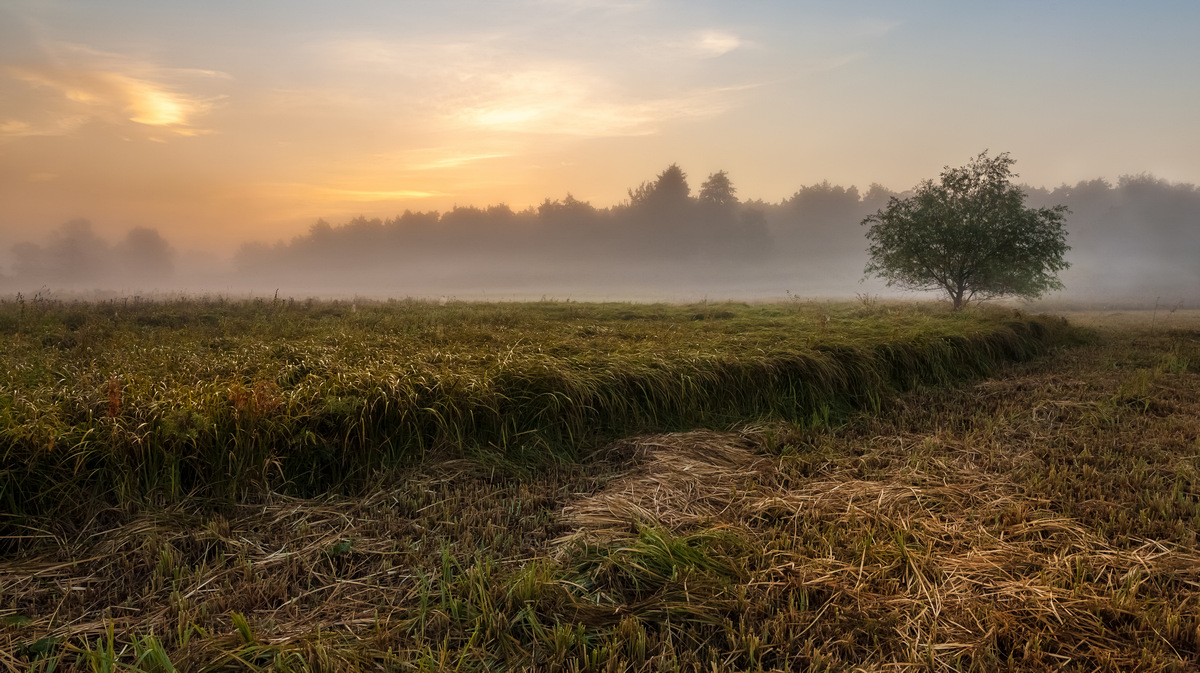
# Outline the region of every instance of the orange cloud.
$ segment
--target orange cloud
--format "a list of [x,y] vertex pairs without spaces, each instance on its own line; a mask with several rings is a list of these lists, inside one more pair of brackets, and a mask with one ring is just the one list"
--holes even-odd
[[[294,204],[303,204],[307,208],[324,209],[342,206],[355,207],[359,204],[378,202],[392,202],[445,196],[443,192],[421,189],[396,189],[385,186],[376,187],[365,180],[348,181],[338,180],[331,183],[322,184],[304,183],[257,183],[253,188],[253,192],[259,195],[270,195],[275,198],[282,199]],[[377,185],[384,180],[377,179],[373,181]]]
[[191,136],[211,131],[196,126],[197,119],[210,111],[215,99],[182,92],[179,86],[167,81],[185,76],[223,76],[209,71],[163,69],[79,47],[62,48],[48,63],[7,66],[1,71],[11,79],[58,95],[58,105],[49,100],[50,109],[39,109],[25,118],[0,122],[0,136],[67,135],[94,118],[112,123],[129,122],[158,128],[178,135]]
[[0,122],[0,138],[15,138],[37,136],[52,136],[67,135],[85,124],[90,118],[86,115],[77,115],[66,114],[53,117],[45,117],[32,121],[11,119]]
[[[512,155],[508,153],[489,153],[467,154],[454,152],[454,150],[436,149],[408,152],[404,166],[408,171],[424,171],[453,168],[480,161],[504,158]],[[429,156],[423,162],[419,157],[423,155]]]
[[495,131],[594,137],[648,135],[657,132],[662,124],[675,120],[715,116],[724,112],[733,104],[728,95],[732,91],[747,87],[694,89],[671,96],[618,98],[610,85],[602,80],[584,76],[569,69],[549,67],[505,73],[490,73],[479,77],[478,92],[448,104],[458,108],[452,117],[465,125]]
[[314,187],[313,192],[317,194],[324,195],[347,201],[361,201],[368,202],[426,198],[444,195],[440,193],[415,190],[363,190],[343,189],[324,187]]
[[[390,44],[373,38],[336,40],[323,45],[326,66],[346,73],[345,78],[389,83],[378,91],[403,91],[410,122],[451,133],[471,131],[586,137],[642,136],[654,134],[671,121],[717,116],[737,105],[736,92],[754,86],[708,87],[682,84],[666,92],[628,83],[617,64],[590,65],[570,59],[530,58],[493,36],[482,35],[469,42]],[[744,46],[742,39],[725,31],[709,30],[694,33],[664,49],[653,49],[646,53],[657,62],[690,61],[718,56]],[[322,94],[305,93],[306,102],[337,100],[339,104],[379,107],[378,100],[355,100],[353,93],[339,90]]]

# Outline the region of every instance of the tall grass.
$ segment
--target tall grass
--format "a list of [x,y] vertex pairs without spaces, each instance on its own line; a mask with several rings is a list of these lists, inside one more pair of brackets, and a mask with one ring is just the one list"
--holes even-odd
[[389,303],[201,300],[76,302],[22,300],[0,302],[0,446],[0,502],[7,511],[0,532],[49,516],[69,521],[99,506],[162,505],[194,497],[234,500],[268,490],[304,495],[364,487],[386,472],[428,456],[464,456],[527,467],[576,460],[581,452],[619,435],[702,426],[724,428],[764,417],[817,425],[897,389],[983,374],[1000,362],[1028,358],[1072,337],[1063,320],[1000,311],[952,314],[931,306],[799,304],[775,305],[492,304],[393,302]]

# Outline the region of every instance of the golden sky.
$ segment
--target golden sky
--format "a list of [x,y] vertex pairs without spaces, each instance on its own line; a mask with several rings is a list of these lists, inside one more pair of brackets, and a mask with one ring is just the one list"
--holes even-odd
[[986,149],[1012,152],[1023,180],[1038,186],[1148,172],[1171,180],[1200,182],[1200,2],[1170,2],[702,2],[535,0],[496,2],[297,1],[213,2],[6,0],[0,14],[0,245],[34,239],[71,218],[88,217],[101,232],[116,234],[135,226],[156,227],[178,247],[227,251],[248,240],[273,240],[301,233],[319,216],[337,223],[357,214],[388,217],[404,211],[506,203],[517,209],[569,193],[603,207],[625,199],[626,190],[677,162],[697,185],[711,172],[727,170],[743,197],[777,201],[816,181],[905,189]]

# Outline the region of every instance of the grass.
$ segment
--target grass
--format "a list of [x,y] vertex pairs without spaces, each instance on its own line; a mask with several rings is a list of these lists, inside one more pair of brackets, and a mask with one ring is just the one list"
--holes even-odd
[[[13,333],[7,384],[55,420],[72,390],[83,389],[98,420],[113,402],[106,381],[120,377],[119,428],[146,427],[198,399],[194,412],[229,430],[222,446],[249,453],[222,460],[200,440],[184,445],[220,468],[181,481],[179,496],[150,480],[109,487],[83,460],[61,489],[89,506],[24,506],[0,568],[0,665],[13,670],[894,670],[1190,670],[1200,650],[1199,424],[1198,331],[1177,315],[1173,325],[1069,328],[1059,320],[992,312],[958,315],[912,305],[660,306],[600,305],[276,305],[251,303],[145,307],[103,324],[99,305],[52,305]],[[378,382],[396,370],[442,382],[434,389],[457,401],[455,422],[397,425],[370,399],[374,389],[393,406],[403,397]],[[305,428],[343,452],[324,481],[299,479],[286,465],[291,443],[250,451]],[[276,381],[279,406],[245,421],[230,390],[242,390],[249,410],[260,380]],[[47,333],[61,339],[71,310],[85,313],[75,333],[109,325],[89,346],[39,346]],[[95,453],[134,462],[169,444],[150,433],[140,448],[96,441]],[[337,390],[360,396],[326,427],[307,405]],[[232,488],[225,471],[263,455],[271,469]],[[202,361],[186,356],[205,339],[225,339],[225,349]],[[497,420],[468,422],[464,411],[518,417],[505,436]],[[22,469],[31,449],[14,447],[4,469]],[[288,389],[278,379],[304,363],[309,371]],[[500,383],[512,405],[491,412]],[[85,386],[62,375],[98,370]],[[58,375],[20,379],[39,367]]]
[[894,388],[981,374],[1005,359],[1032,357],[1068,333],[1060,321],[1000,314],[954,315],[926,307],[802,305],[772,306],[725,305],[433,304],[409,301],[377,304],[213,301],[72,303],[21,300],[0,305],[0,335],[9,346],[0,355],[0,499],[12,514],[4,523],[27,524],[24,517],[79,521],[98,509],[161,506],[201,497],[233,503],[266,491],[307,497],[332,492],[362,492],[396,469],[428,458],[469,457],[526,467],[575,462],[582,453],[612,439],[639,433],[706,427],[727,428],[761,418],[821,424]]

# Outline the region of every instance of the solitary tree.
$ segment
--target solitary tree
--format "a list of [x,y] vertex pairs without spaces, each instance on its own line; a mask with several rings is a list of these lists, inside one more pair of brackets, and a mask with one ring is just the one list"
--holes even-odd
[[1056,274],[1067,267],[1064,220],[1069,211],[1065,206],[1035,209],[1024,207],[1025,193],[1010,182],[1013,161],[1006,152],[990,158],[984,151],[963,168],[945,168],[938,183],[926,179],[909,198],[890,197],[887,207],[864,219],[862,225],[869,225],[870,259],[865,272],[885,278],[888,285],[917,290],[941,290],[947,293],[956,311],[971,300],[1008,295],[1033,299],[1051,290],[1063,288]]

